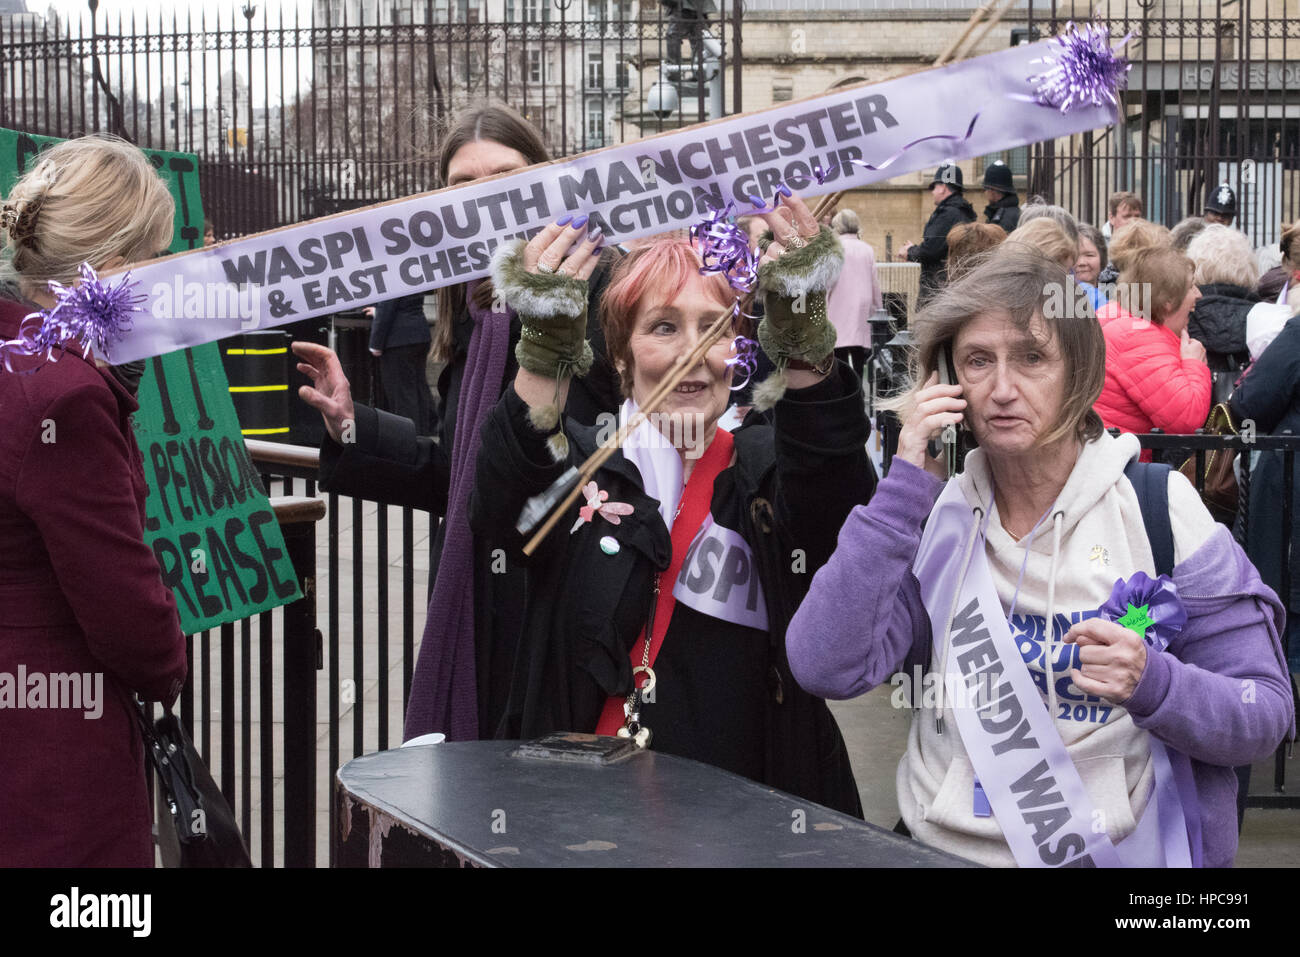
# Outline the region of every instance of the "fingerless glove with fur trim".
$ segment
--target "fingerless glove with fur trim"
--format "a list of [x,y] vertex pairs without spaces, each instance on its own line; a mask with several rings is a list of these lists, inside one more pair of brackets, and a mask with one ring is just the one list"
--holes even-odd
[[832,354],[836,340],[836,331],[826,315],[826,294],[838,278],[843,262],[843,250],[839,239],[830,228],[823,226],[818,234],[800,248],[789,248],[776,260],[763,264],[758,271],[758,289],[764,296],[765,315],[758,328],[758,340],[767,355],[777,365],[777,372],[755,388],[754,402],[761,409],[771,408],[785,391],[785,366],[792,360],[801,360],[818,366]]
[[588,288],[586,281],[560,274],[529,273],[523,266],[524,239],[519,239],[499,246],[492,258],[491,275],[494,289],[519,316],[522,329],[515,353],[519,366],[535,374],[557,380],[569,376],[585,376],[593,362],[593,352],[586,339]]

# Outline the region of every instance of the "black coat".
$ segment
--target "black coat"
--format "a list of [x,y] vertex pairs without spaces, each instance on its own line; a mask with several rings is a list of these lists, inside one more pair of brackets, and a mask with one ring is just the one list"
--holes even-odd
[[1207,362],[1213,375],[1214,402],[1223,401],[1232,391],[1233,384],[1250,360],[1246,340],[1246,319],[1249,312],[1260,300],[1247,289],[1233,284],[1207,284],[1200,287],[1202,294],[1189,318],[1188,336],[1201,342],[1207,352]]
[[1003,196],[997,201],[986,206],[985,211],[986,221],[990,224],[999,226],[1008,234],[1016,228],[1019,222],[1021,211],[1017,194],[1009,194]]
[[946,280],[946,264],[948,253],[947,237],[950,230],[958,225],[976,221],[977,215],[972,205],[958,193],[946,198],[938,204],[926,224],[921,243],[911,247],[907,254],[908,260],[921,264],[921,298],[927,298],[940,288]]
[[[344,448],[326,435],[321,444],[320,485],[326,491],[429,511],[434,517],[446,515],[456,417],[473,323],[467,312],[457,320],[453,333],[453,354],[437,383],[443,410],[438,437],[420,436],[411,420],[357,403],[355,442]],[[492,694],[508,690],[489,683],[488,674],[510,664],[522,626],[526,585],[522,567],[513,562],[503,574],[476,574],[474,594],[480,736],[487,737],[499,723],[505,700]],[[572,383],[566,412],[577,421],[594,425],[601,413],[615,413],[621,403],[617,377],[608,358],[598,318],[599,301],[622,254],[612,248],[606,251],[589,281],[588,334],[595,357],[591,373]],[[514,319],[503,379],[493,387],[499,397],[518,371],[513,349],[520,338],[520,324]],[[475,569],[490,569],[496,543],[475,537]],[[431,549],[430,594],[434,586],[445,534],[444,523],[438,523]]]
[[[568,464],[551,462],[540,435],[527,424],[527,407],[511,387],[485,424],[470,517],[477,537],[508,543],[510,562],[530,561],[526,629],[512,673],[493,676],[512,685],[499,737],[525,739],[556,731],[592,731],[607,697],[632,691],[630,652],[647,619],[656,572],[669,566],[672,542],[655,500],[645,495],[639,471],[619,452],[610,457],[594,478],[611,499],[634,507],[616,527],[599,518],[569,534],[578,509],[573,506],[529,561],[522,556],[523,540],[512,527],[526,500],[550,486]],[[775,427],[755,413],[734,434],[736,461],[714,483],[713,508],[716,514],[725,491],[739,496],[738,532],[752,549],[768,612],[766,687],[758,692],[763,698],[762,780],[769,785],[851,814],[862,814],[844,742],[825,702],[800,690],[790,673],[784,646],[785,630],[815,571],[831,556],[839,529],[853,507],[869,500],[877,479],[864,447],[869,434],[860,385],[841,362],[830,380],[786,395],[775,408]],[[707,648],[716,620],[678,604],[664,646],[682,649],[694,638]],[[597,447],[597,431],[565,420],[572,461],[585,460]],[[603,536],[614,536],[620,545],[614,556],[604,553],[598,543]],[[802,548],[807,565],[791,559]]]
[[375,305],[369,340],[369,349],[383,350],[402,346],[428,344],[431,340],[430,328],[424,314],[423,304],[425,297],[424,292],[381,302]]
[[[1277,434],[1287,430],[1300,436],[1300,317],[1290,319],[1278,335],[1260,356],[1232,395],[1230,406],[1237,420],[1253,419],[1257,435]],[[1290,595],[1283,594],[1281,581],[1282,543],[1283,453],[1275,451],[1261,452],[1251,473],[1245,548],[1265,583],[1281,596],[1290,611],[1300,611],[1300,567],[1293,566]],[[1293,489],[1291,542],[1293,554],[1300,544],[1300,472],[1298,467]]]

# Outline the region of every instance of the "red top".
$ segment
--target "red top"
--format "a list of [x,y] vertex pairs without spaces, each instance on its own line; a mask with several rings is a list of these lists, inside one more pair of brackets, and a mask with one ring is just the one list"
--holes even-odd
[[[1107,428],[1117,427],[1126,432],[1147,433],[1154,427],[1171,434],[1188,434],[1203,426],[1209,414],[1211,399],[1211,374],[1205,362],[1182,358],[1180,337],[1164,326],[1137,318],[1114,302],[1109,302],[1096,312],[1106,341],[1106,370],[1104,387],[1094,407]],[[1150,453],[1143,452],[1143,461],[1150,461]]]

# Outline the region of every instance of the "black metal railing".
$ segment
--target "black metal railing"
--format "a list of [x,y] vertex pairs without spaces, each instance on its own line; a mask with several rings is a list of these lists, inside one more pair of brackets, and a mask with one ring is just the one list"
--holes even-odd
[[[178,700],[180,717],[235,814],[255,864],[311,867],[316,861],[315,809],[318,805],[316,740],[317,676],[320,634],[316,626],[316,522],[324,516],[325,503],[309,496],[272,496],[271,500],[303,597],[284,607],[186,637],[188,676]],[[283,827],[277,830],[276,813],[283,815]]]
[[[315,593],[325,600],[323,628],[318,632],[321,648],[311,677],[313,690],[325,705],[326,741],[321,763],[308,778],[297,783],[302,794],[309,786],[329,810],[329,826],[334,827],[335,808],[329,798],[334,771],[351,758],[400,744],[402,724],[414,670],[417,620],[422,620],[429,593],[429,567],[438,519],[414,508],[325,494],[325,567],[314,579],[325,584]],[[318,449],[249,440],[249,449],[268,489],[292,496],[317,494]],[[286,764],[286,815],[307,813],[288,803],[288,768]],[[400,609],[400,622],[395,633],[389,619],[395,602]],[[395,673],[400,674],[400,700],[396,700]],[[319,708],[312,708],[312,722],[323,716]],[[369,698],[374,700],[374,716],[369,713]],[[311,820],[313,840],[321,844]],[[389,542],[393,533],[400,541]]]
[[[1091,8],[1093,22],[1108,25],[1113,40],[1130,37],[1123,52],[1132,60],[1125,93],[1121,95],[1121,122],[1109,130],[1032,146],[1028,190],[1066,207],[1082,221],[1100,225],[1107,219],[1107,198],[1116,191],[1133,191],[1143,198],[1146,218],[1171,226],[1185,216],[1201,215],[1206,190],[1226,180],[1235,192],[1239,211],[1236,223],[1258,247],[1278,241],[1281,225],[1300,218],[1300,119],[1293,109],[1300,96],[1300,72],[1294,65],[1300,49],[1300,21],[1293,6],[1254,0],[1225,3],[1202,0],[1172,0],[1159,4],[1121,0],[1101,0]],[[1076,16],[1077,8],[1051,0],[1035,0],[1026,12],[1029,31],[1034,38],[1058,36]]]

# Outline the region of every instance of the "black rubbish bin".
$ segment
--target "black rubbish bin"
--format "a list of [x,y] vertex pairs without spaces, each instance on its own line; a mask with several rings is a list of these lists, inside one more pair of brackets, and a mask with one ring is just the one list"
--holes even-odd
[[289,383],[289,337],[282,329],[253,331],[222,340],[219,344],[233,402],[243,436],[250,438],[286,442],[290,440]]

